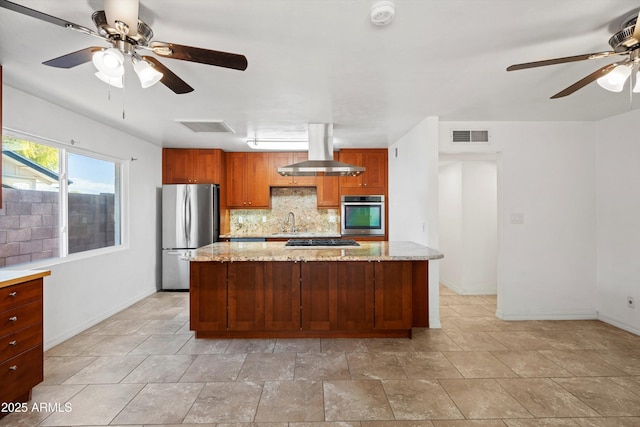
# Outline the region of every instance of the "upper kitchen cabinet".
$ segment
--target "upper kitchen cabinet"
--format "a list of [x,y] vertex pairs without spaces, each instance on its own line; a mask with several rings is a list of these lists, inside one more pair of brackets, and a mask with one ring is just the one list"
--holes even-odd
[[219,149],[181,149],[163,148],[163,184],[176,184],[203,183],[220,184],[224,177],[223,151]]
[[341,177],[340,182],[341,194],[380,194],[385,195],[387,187],[387,158],[388,154],[386,149],[342,149],[340,152],[340,161],[347,163],[365,167],[366,171],[359,176],[353,177],[351,176]]
[[340,188],[339,183],[340,177],[336,176],[319,176],[316,178],[317,184],[317,208],[340,208]]
[[227,208],[269,208],[270,204],[269,159],[269,153],[258,152],[254,153],[238,152],[225,152],[227,169]]
[[278,187],[297,186],[316,186],[316,176],[282,176],[277,172],[277,168],[308,160],[308,152],[273,152],[269,153],[270,163],[270,185]]

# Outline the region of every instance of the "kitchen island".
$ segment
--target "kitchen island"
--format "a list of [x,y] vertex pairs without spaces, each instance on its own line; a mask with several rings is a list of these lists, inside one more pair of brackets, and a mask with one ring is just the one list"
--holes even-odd
[[351,337],[410,337],[412,327],[428,327],[428,261],[443,258],[442,253],[412,242],[362,242],[360,246],[330,247],[287,247],[284,242],[219,242],[197,249],[190,259],[190,328],[195,331],[196,338]]

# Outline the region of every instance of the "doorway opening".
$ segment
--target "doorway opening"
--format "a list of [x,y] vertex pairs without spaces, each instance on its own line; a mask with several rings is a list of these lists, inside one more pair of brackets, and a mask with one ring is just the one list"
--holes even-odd
[[499,155],[495,153],[484,154],[472,153],[439,153],[439,237],[441,251],[447,255],[440,262],[440,281],[442,285],[460,295],[497,295],[499,300],[499,205]]

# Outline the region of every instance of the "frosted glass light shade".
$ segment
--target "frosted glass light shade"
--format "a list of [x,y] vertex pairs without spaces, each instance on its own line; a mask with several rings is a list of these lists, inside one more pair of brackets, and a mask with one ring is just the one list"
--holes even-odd
[[618,65],[614,70],[610,72],[606,75],[598,79],[597,78],[597,83],[602,87],[607,90],[614,92],[621,92],[627,79],[628,79],[631,73],[631,67],[627,65]]
[[144,60],[135,61],[133,67],[140,81],[142,88],[147,88],[155,84],[161,80],[163,76],[163,74],[155,69]]
[[128,31],[127,35],[132,36],[137,35],[138,20],[139,4],[139,0],[105,0],[104,5],[104,9],[108,24],[113,28],[117,28],[116,21],[124,22],[128,27]]
[[92,57],[92,61],[95,67],[103,74],[110,77],[121,77],[124,73],[124,56],[118,49],[112,48],[108,48],[108,49],[96,52]]
[[637,71],[635,77],[635,84],[632,90],[635,93],[639,93],[640,91],[640,71]]
[[119,88],[123,88],[123,81],[122,76],[118,77],[111,77],[99,71],[95,73],[95,76],[104,82],[112,86]]

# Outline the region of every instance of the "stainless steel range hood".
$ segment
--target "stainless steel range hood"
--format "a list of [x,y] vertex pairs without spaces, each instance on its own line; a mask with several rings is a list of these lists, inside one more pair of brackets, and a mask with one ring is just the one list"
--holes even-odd
[[349,164],[333,160],[333,125],[321,123],[319,124],[308,124],[309,143],[308,160],[278,168],[277,170],[280,175],[287,176],[313,176],[317,175],[340,176],[355,176],[359,175],[365,171],[364,167]]

